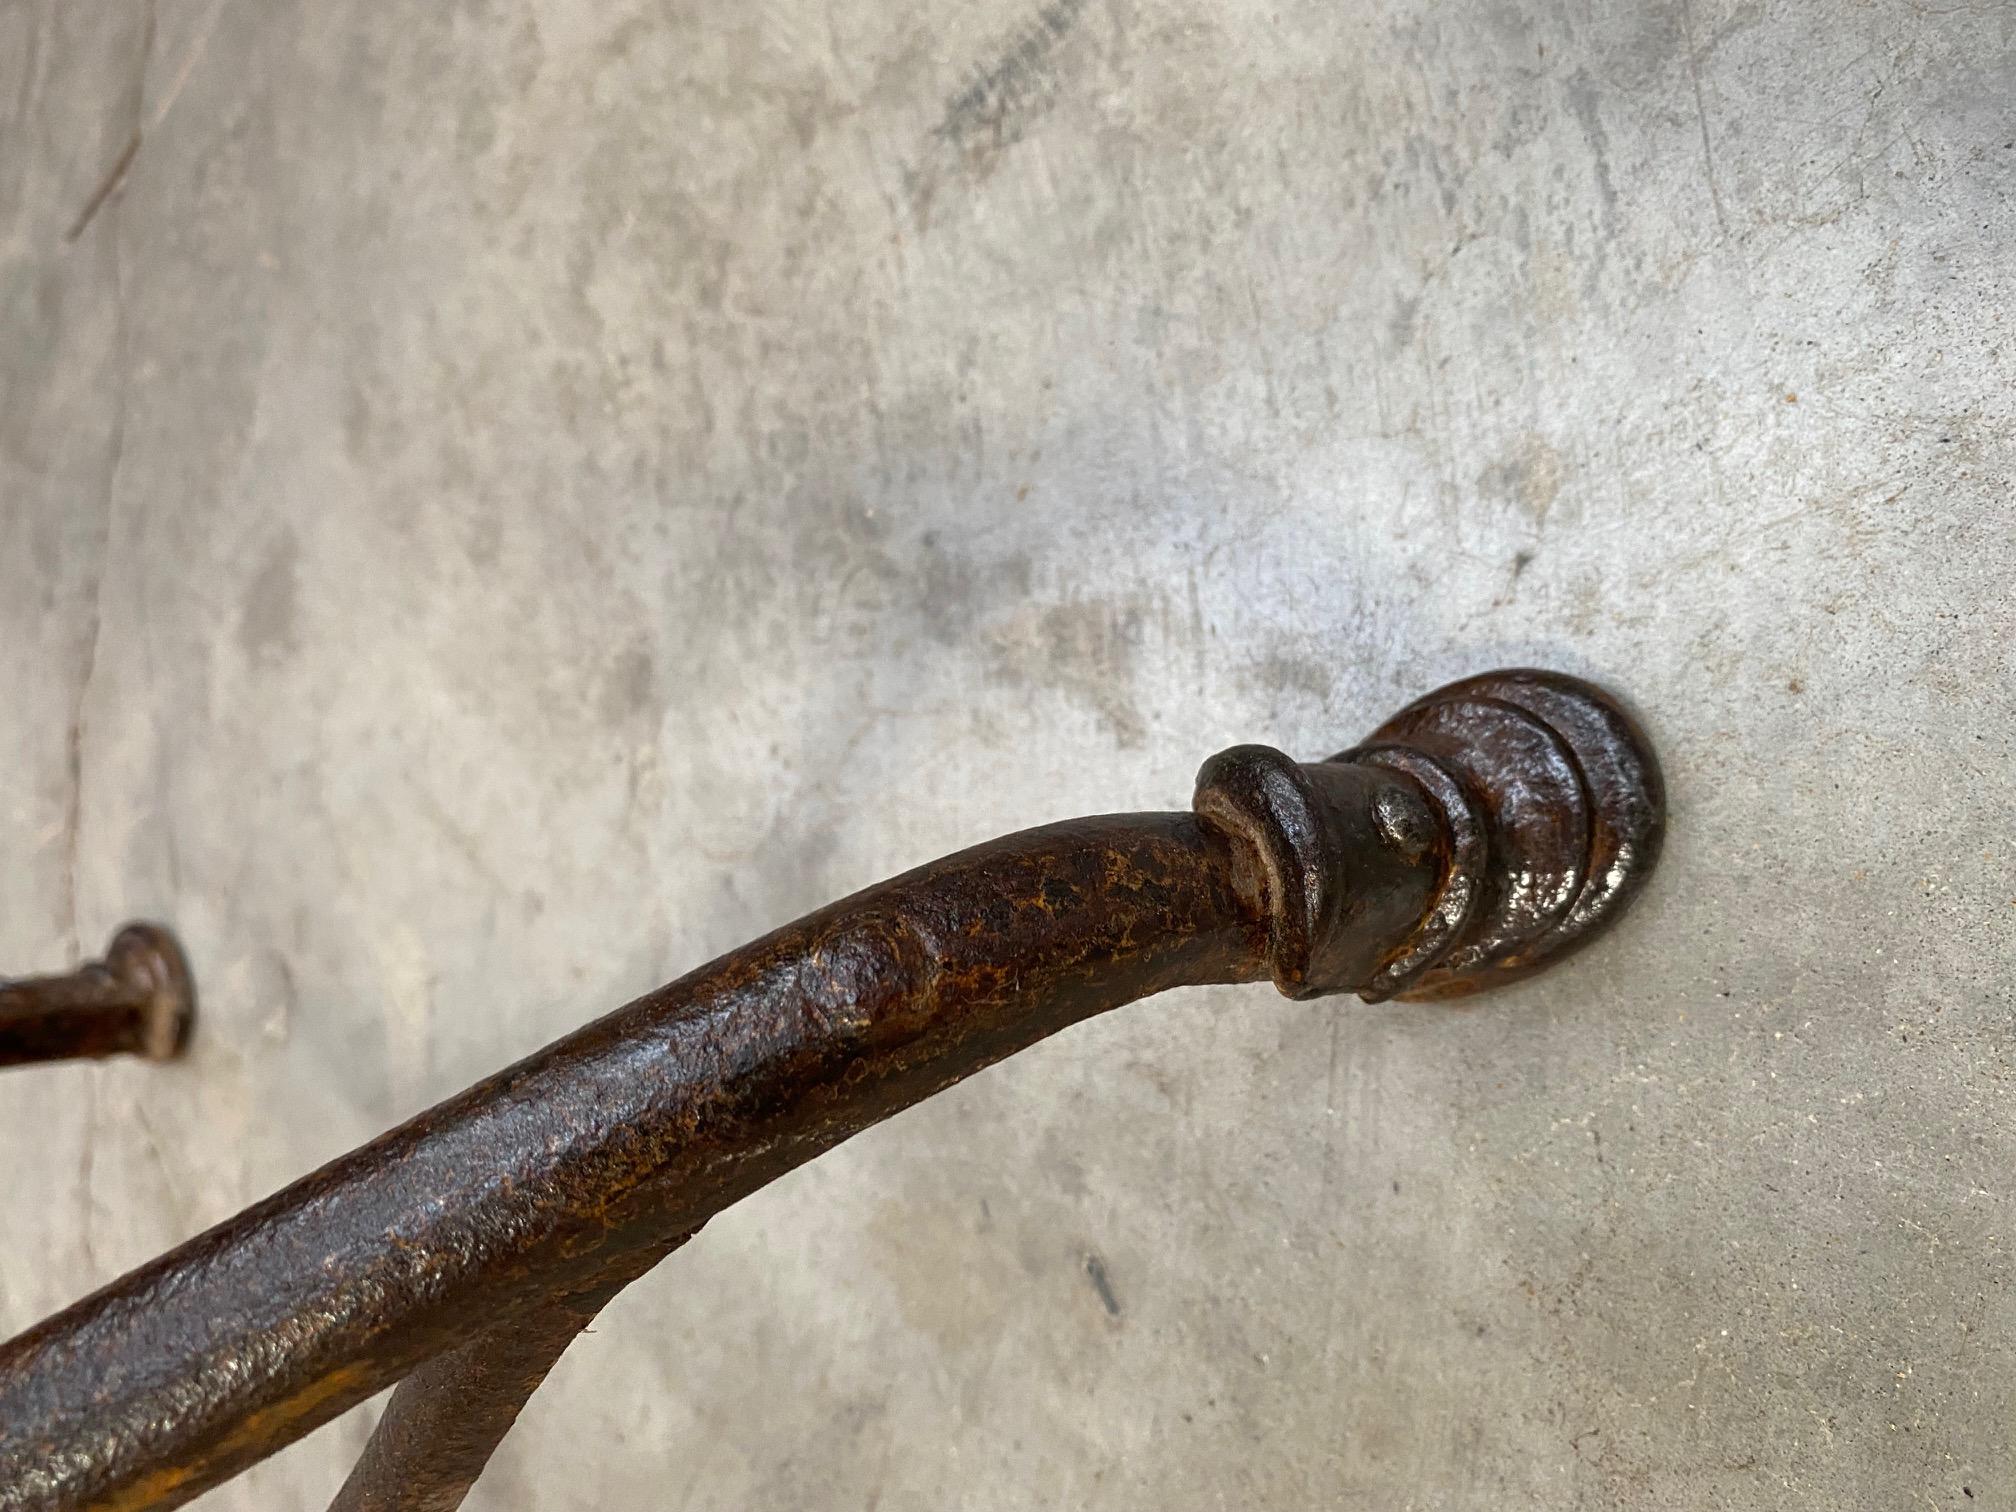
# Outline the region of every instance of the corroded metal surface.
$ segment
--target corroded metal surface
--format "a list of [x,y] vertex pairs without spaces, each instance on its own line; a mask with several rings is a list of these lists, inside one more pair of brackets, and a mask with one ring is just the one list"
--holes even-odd
[[869,1124],[1080,1018],[1183,982],[1248,980],[1260,974],[1265,926],[1256,903],[1239,896],[1231,842],[1194,818],[1174,814],[1086,820],[1035,830],[965,852],[818,912],[625,1007],[408,1123],[89,1298],[0,1349],[0,1508],[174,1506],[297,1438],[476,1332],[533,1315],[551,1298],[591,1286],[616,1255],[688,1232],[721,1208]]
[[[1382,728],[1366,755],[1304,765],[1266,747],[1235,747],[1201,771],[1193,814],[1125,814],[1049,825],[963,852],[836,903],[611,1014],[378,1139],[0,1347],[0,1509],[173,1508],[396,1381],[414,1379],[347,1495],[353,1508],[452,1507],[567,1338],[613,1292],[727,1205],[865,1127],[1080,1019],[1177,985],[1271,979],[1289,996],[1468,990],[1561,955],[1614,918],[1656,853],[1660,797],[1650,756],[1630,722],[1593,688],[1548,674],[1508,672],[1430,696]],[[444,1446],[443,1473],[399,1498],[399,1469],[425,1459],[429,1443]]]
[[1641,730],[1614,699],[1583,681],[1552,672],[1521,668],[1485,674],[1437,689],[1383,724],[1367,743],[1337,759],[1374,762],[1414,773],[1435,794],[1453,834],[1487,834],[1489,842],[1450,875],[1465,917],[1447,946],[1391,989],[1413,999],[1463,994],[1515,979],[1587,943],[1627,906],[1656,861],[1663,834],[1665,793],[1655,756]]
[[63,976],[0,981],[0,1066],[131,1054],[154,1060],[171,1060],[182,1053],[192,1032],[196,1009],[194,989],[184,956],[171,933],[156,924],[137,923],[124,926],[108,945],[104,958]]
[[451,1512],[458,1508],[527,1401],[572,1341],[619,1291],[692,1237],[684,1234],[667,1245],[629,1253],[588,1289],[555,1299],[524,1320],[495,1326],[418,1367],[397,1386],[363,1452],[329,1512]]

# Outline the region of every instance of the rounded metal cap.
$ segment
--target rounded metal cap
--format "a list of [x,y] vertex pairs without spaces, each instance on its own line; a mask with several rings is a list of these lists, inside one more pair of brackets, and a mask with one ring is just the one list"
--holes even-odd
[[1612,696],[1583,680],[1550,671],[1512,668],[1452,683],[1412,703],[1335,761],[1388,767],[1414,777],[1441,810],[1454,842],[1441,889],[1411,947],[1364,996],[1430,999],[1475,992],[1516,979],[1584,945],[1623,912],[1652,869],[1663,837],[1664,791],[1657,761],[1643,732]]

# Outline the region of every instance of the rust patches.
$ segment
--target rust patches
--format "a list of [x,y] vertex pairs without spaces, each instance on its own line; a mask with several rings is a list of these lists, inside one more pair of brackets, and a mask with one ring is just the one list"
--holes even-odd
[[185,1051],[197,1012],[194,989],[185,958],[170,932],[157,925],[138,923],[124,926],[108,945],[104,958],[63,976],[0,981],[0,1067],[59,1060],[131,1054],[154,1060],[171,1060]]
[[[1584,944],[1627,905],[1656,857],[1664,805],[1649,747],[1619,706],[1589,685],[1548,673],[1508,671],[1451,686],[1402,711],[1363,746],[1327,762],[1299,763],[1265,746],[1234,747],[1200,771],[1194,811],[1071,820],[980,845],[844,899],[608,1014],[0,1346],[0,1512],[154,1511],[179,1506],[390,1384],[402,1382],[337,1512],[453,1509],[546,1370],[603,1303],[724,1208],[864,1128],[1075,1022],[1178,985],[1272,979],[1288,995],[1438,996],[1504,982]],[[104,964],[73,977],[9,988],[19,1021],[145,984],[157,1000],[174,986],[150,937],[124,933]],[[1121,1305],[1102,1261],[1088,1257],[1086,1274],[1112,1317]]]

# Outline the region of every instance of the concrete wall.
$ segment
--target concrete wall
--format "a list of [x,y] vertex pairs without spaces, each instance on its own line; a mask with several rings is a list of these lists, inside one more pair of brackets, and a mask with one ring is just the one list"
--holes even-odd
[[[1554,664],[1618,686],[1647,713],[1673,790],[1664,868],[1623,928],[1572,965],[1468,1010],[1287,1003],[1263,988],[1180,993],[1072,1032],[871,1133],[743,1206],[618,1303],[544,1390],[470,1505],[486,1509],[1794,1509],[2000,1507],[2016,1495],[2016,1103],[2011,237],[2016,230],[2016,10],[2005,4],[1674,4],[837,0],[821,5],[12,0],[0,8],[0,951],[6,969],[60,967],[133,914],[172,918],[196,959],[207,1015],[186,1065],[39,1070],[0,1077],[0,1328],[10,1331],[593,1014],[820,901],[971,840],[1078,811],[1181,805],[1200,758],[1240,739],[1320,756],[1441,679],[1507,662]],[[367,1408],[202,1503],[221,1510],[318,1508],[369,1430]]]

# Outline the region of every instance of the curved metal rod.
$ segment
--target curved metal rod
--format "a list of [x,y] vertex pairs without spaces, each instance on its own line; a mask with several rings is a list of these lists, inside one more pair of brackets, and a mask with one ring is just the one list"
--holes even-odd
[[641,1269],[723,1208],[865,1127],[1080,1019],[1178,985],[1272,979],[1293,997],[1356,990],[1373,997],[1472,990],[1571,950],[1624,906],[1656,854],[1661,809],[1656,769],[1636,728],[1596,689],[1547,674],[1512,673],[1434,694],[1382,728],[1363,757],[1303,765],[1264,747],[1238,747],[1205,765],[1193,814],[1108,815],[1027,831],[950,857],[834,904],[646,996],[464,1092],[0,1346],[0,1512],[178,1507],[435,1358]]
[[628,1253],[591,1289],[550,1301],[530,1318],[492,1326],[456,1348],[433,1357],[413,1371],[395,1389],[370,1439],[328,1512],[456,1512],[524,1406],[571,1343],[614,1296],[692,1236],[683,1235],[664,1246]]

